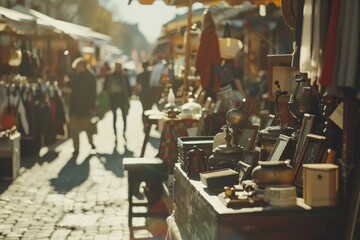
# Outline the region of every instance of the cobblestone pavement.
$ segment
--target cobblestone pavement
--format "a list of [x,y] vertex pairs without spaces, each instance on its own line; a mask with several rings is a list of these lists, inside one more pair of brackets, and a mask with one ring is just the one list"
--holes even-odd
[[[121,116],[119,116],[118,129],[119,134],[117,147],[115,144],[115,138],[112,128],[112,116],[110,112],[98,124],[98,134],[93,137],[96,147],[96,153],[92,153],[86,135],[82,133],[80,141],[81,145],[79,155],[75,157],[72,154],[72,140],[61,140],[52,146],[42,148],[39,155],[21,157],[21,174],[14,180],[8,183],[7,189],[0,192],[0,239],[14,240],[19,239],[37,240],[48,239],[72,240],[83,239],[94,239],[98,240],[107,239],[130,239],[130,234],[128,226],[127,173],[122,170],[122,159],[126,157],[139,156],[143,138],[143,126],[141,120],[141,106],[139,101],[133,99],[128,117],[127,143],[123,139],[121,131],[122,127]],[[151,143],[147,147],[146,156],[155,156],[157,152],[157,146],[159,138],[159,134],[154,128],[151,133]],[[151,236],[147,231],[139,233],[138,237],[147,238]],[[144,224],[144,219],[135,220],[134,224]],[[3,179],[2,185],[6,184]],[[122,115],[119,109],[118,114]]]

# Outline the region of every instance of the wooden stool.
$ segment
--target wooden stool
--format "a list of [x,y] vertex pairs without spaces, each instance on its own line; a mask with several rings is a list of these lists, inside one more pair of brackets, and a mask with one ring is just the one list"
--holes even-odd
[[145,217],[149,216],[148,212],[144,212],[136,213],[133,212],[133,207],[138,206],[143,206],[148,207],[148,201],[139,201],[133,202],[133,197],[135,193],[135,189],[136,184],[146,181],[159,181],[164,182],[167,178],[167,170],[164,164],[162,159],[158,158],[124,158],[123,161],[124,170],[128,170],[128,190],[129,212],[129,216],[128,223],[129,227],[132,227],[132,217]]

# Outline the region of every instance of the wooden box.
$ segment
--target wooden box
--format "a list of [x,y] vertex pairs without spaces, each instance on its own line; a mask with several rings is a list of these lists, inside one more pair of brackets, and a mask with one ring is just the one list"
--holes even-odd
[[0,178],[5,179],[14,179],[18,176],[19,172],[20,164],[20,141],[21,133],[17,132],[7,137],[0,138]]
[[303,164],[303,178],[304,182],[303,187],[303,195],[305,203],[311,206],[333,206],[337,204],[338,200],[339,189],[338,170],[338,166],[333,164]]
[[238,184],[239,184],[239,173],[229,168],[225,169],[217,170],[201,173],[200,174],[200,178],[202,183],[209,189],[221,189],[221,190],[226,186],[232,186]]

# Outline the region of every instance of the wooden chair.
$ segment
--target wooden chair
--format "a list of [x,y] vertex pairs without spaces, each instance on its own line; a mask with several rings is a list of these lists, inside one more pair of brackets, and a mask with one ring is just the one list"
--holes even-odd
[[144,112],[145,117],[144,121],[145,127],[145,134],[144,138],[141,152],[140,157],[144,157],[145,152],[147,144],[149,140],[151,127],[156,124],[157,124],[160,119],[164,116],[164,113],[159,111],[149,110],[148,110]]

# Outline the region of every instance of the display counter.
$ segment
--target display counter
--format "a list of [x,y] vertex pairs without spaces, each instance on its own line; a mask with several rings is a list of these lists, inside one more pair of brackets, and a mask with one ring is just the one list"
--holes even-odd
[[266,206],[264,207],[240,208],[236,209],[226,207],[220,200],[217,193],[207,190],[199,179],[192,178],[188,178],[186,174],[179,163],[176,163],[174,171],[174,211],[168,220],[168,239],[204,239],[208,240],[213,239],[278,239],[338,239],[337,232],[337,207],[324,207],[315,209],[308,206],[303,203],[302,199],[298,198],[296,207],[286,208]]

